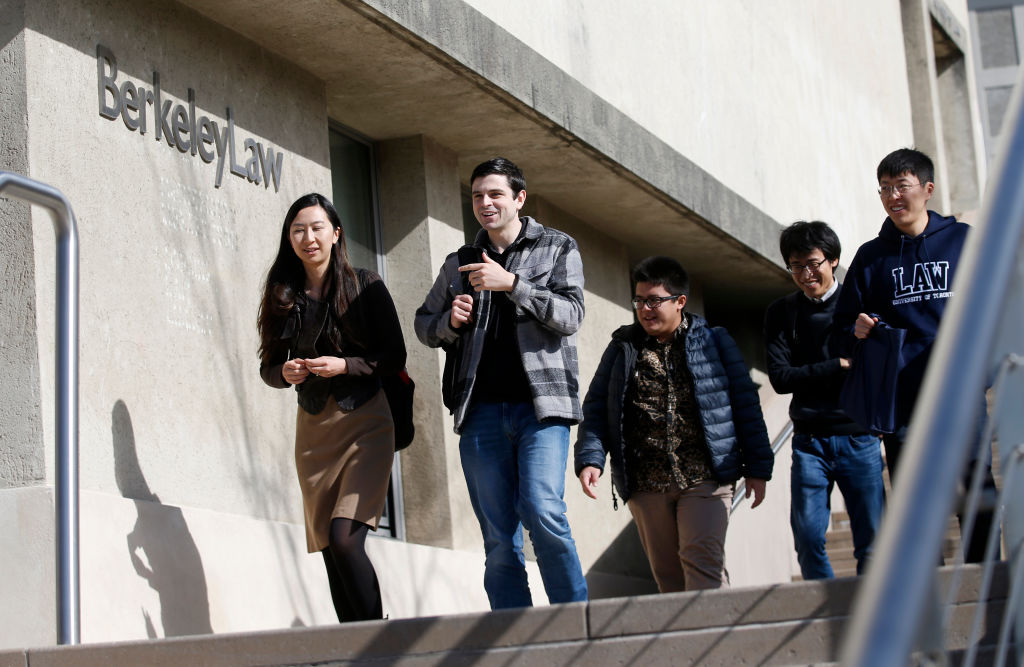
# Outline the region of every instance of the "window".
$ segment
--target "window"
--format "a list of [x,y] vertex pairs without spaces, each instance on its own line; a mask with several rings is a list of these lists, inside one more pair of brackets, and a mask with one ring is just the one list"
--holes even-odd
[[371,146],[333,127],[330,130],[330,158],[332,178],[332,201],[341,219],[345,234],[350,260],[354,266],[366,268],[381,272],[381,259],[378,255],[379,237],[376,210],[376,197]]
[[[331,199],[339,215],[344,230],[349,258],[353,266],[371,269],[387,279],[383,258],[380,252],[380,226],[377,203],[376,175],[372,144],[332,123],[329,129],[329,143],[332,184]],[[377,532],[404,540],[404,522],[402,511],[400,459],[396,457],[389,486],[386,506]]]
[[1024,6],[1021,0],[1001,0],[997,2],[981,2],[974,0],[968,4],[971,9],[972,40],[975,51],[975,72],[988,161],[994,159],[1004,119],[1010,102],[1011,94],[1018,75],[1018,69],[1024,57]]

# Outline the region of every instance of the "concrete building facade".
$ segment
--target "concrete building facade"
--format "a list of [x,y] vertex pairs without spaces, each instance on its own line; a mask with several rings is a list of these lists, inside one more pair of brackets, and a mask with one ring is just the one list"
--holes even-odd
[[[578,339],[584,392],[612,330],[631,320],[629,269],[652,253],[675,255],[693,275],[691,308],[733,332],[759,384],[770,436],[783,430],[788,399],[774,395],[762,371],[761,322],[766,304],[793,288],[776,252],[779,229],[797,219],[825,219],[840,231],[847,259],[882,223],[873,171],[880,157],[898,147],[917,144],[938,161],[938,209],[971,217],[983,189],[985,162],[965,2],[952,0],[872,0],[856,3],[659,0],[639,6],[611,1],[361,0],[131,2],[127,0],[0,0],[0,168],[52,185],[69,197],[80,233],[81,638],[87,642],[333,623],[335,618],[319,556],[306,554],[293,457],[295,396],[264,386],[257,373],[256,308],[287,206],[304,192],[323,191],[339,205],[356,263],[378,269],[395,297],[417,386],[417,440],[397,458],[386,525],[368,547],[381,578],[386,614],[403,617],[485,609],[481,537],[468,500],[450,417],[440,401],[443,354],[418,344],[411,320],[442,262],[476,227],[465,206],[469,172],[482,160],[501,154],[523,166],[529,187],[525,212],[579,240],[586,277],[586,318]],[[52,644],[55,634],[53,237],[46,212],[2,198],[4,290],[0,299],[0,357],[7,368],[0,413],[0,648]],[[613,511],[607,478],[596,502],[584,497],[570,467],[566,472],[567,510],[593,596],[654,591],[627,510]],[[796,571],[788,523],[788,449],[780,451],[764,507],[735,513],[726,550],[733,585],[788,581]],[[543,589],[531,563],[534,593],[543,603]]]
[[971,37],[976,67],[980,120],[984,133],[987,158],[991,162],[998,150],[1003,122],[1012,99],[1013,90],[1020,78],[1020,65],[1024,56],[1024,0],[969,0]]

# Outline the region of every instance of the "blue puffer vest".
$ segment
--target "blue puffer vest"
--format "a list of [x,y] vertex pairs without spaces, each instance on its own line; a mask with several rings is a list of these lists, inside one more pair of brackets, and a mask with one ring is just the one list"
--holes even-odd
[[[687,313],[690,323],[686,336],[686,354],[715,479],[724,485],[742,477],[770,479],[774,460],[756,389],[740,352],[732,338],[722,327],[710,328],[701,316]],[[613,485],[625,502],[631,494],[622,427],[626,392],[634,373],[639,348],[647,335],[638,323],[617,329],[603,355],[583,404],[584,420],[579,428],[575,451],[575,469],[577,477],[585,466],[593,466],[604,471],[606,455],[611,457]]]

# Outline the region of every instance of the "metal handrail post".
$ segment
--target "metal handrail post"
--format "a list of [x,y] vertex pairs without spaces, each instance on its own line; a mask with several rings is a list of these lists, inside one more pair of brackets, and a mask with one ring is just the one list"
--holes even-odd
[[892,496],[873,555],[872,564],[855,605],[852,621],[841,651],[841,664],[855,666],[905,664],[918,634],[935,577],[934,566],[954,503],[958,479],[969,449],[976,440],[981,401],[991,367],[991,357],[1008,288],[1006,277],[1011,276],[1024,232],[1024,189],[1020,180],[1024,170],[1024,116],[1022,112],[1022,85],[1018,83],[1012,110],[1007,116],[998,174],[988,194],[981,225],[969,236],[954,283],[955,296],[945,313],[914,412]]
[[59,644],[77,644],[80,640],[79,520],[78,377],[78,342],[79,256],[77,226],[68,200],[55,188],[10,172],[0,171],[0,195],[45,207],[53,213],[56,242],[56,365],[55,374],[56,466],[55,489],[57,589],[57,636]]

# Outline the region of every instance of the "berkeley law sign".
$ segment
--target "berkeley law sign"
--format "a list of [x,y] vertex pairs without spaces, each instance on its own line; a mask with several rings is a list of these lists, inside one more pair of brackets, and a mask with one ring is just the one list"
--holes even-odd
[[226,165],[231,174],[268,188],[272,180],[276,192],[280,187],[283,157],[283,153],[250,138],[246,139],[242,145],[243,156],[246,160],[244,165],[237,163],[234,119],[231,107],[226,108],[226,123],[222,126],[205,115],[197,116],[195,93],[191,87],[187,92],[187,106],[162,97],[159,72],[153,71],[152,88],[148,90],[128,80],[117,83],[118,70],[116,57],[110,49],[98,43],[96,50],[97,59],[99,115],[112,121],[120,117],[128,129],[144,135],[149,131],[151,118],[156,142],[161,141],[183,153],[197,155],[206,163],[217,161],[215,187],[221,187]]

